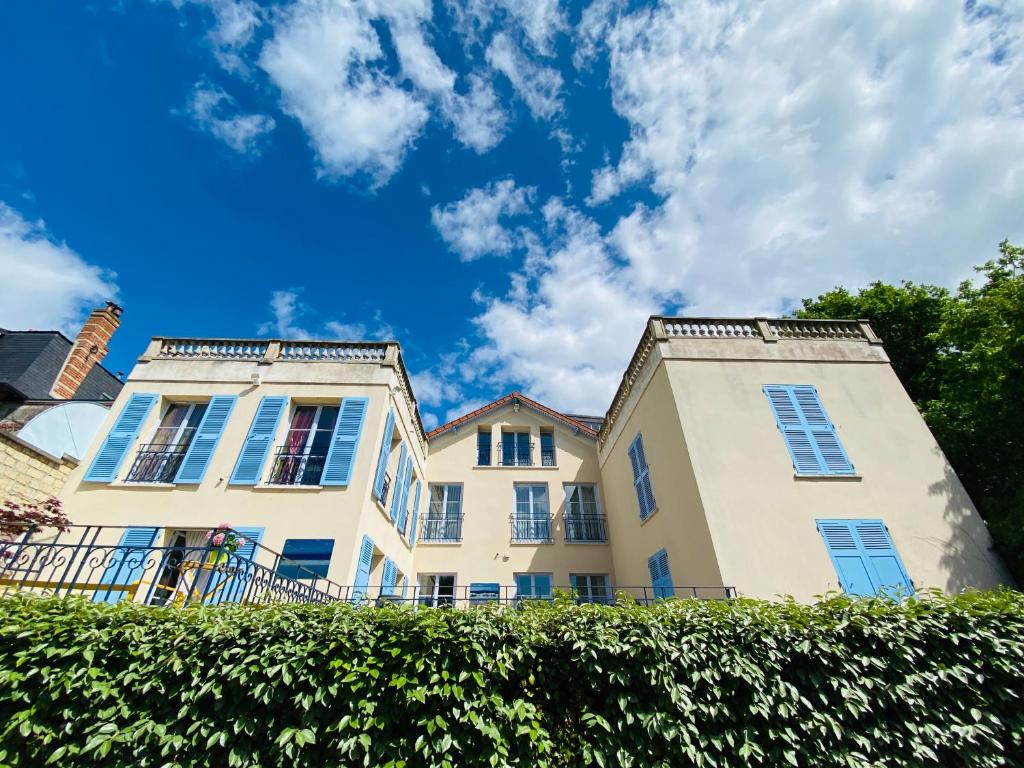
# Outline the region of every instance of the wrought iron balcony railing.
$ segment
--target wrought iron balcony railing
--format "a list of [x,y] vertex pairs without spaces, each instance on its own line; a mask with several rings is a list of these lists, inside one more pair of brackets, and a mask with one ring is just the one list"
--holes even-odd
[[457,542],[461,541],[462,514],[456,517],[449,517],[438,519],[427,518],[423,520],[420,542]]
[[565,538],[566,542],[589,543],[607,542],[606,520],[603,515],[592,513],[577,512],[569,510],[563,515]]
[[547,467],[552,467],[556,466],[555,459],[555,450],[554,446],[541,446],[541,465]]
[[478,445],[477,452],[477,466],[490,466],[492,458],[492,451],[490,446],[484,447]]
[[127,483],[173,483],[183,459],[187,451],[187,446],[169,445],[143,444],[136,455],[135,459],[124,480]]
[[386,507],[392,480],[389,474],[385,473],[384,479],[380,495],[378,500],[382,506]]
[[532,454],[533,444],[532,442],[526,445],[518,445],[512,446],[498,445],[498,463],[502,466],[533,466]]
[[551,529],[551,517],[543,517],[536,515],[513,515],[511,519],[512,535],[512,542],[548,542],[552,540]]
[[327,454],[314,454],[296,453],[285,447],[280,447],[277,452],[268,484],[273,485],[291,486],[298,485],[319,485]]

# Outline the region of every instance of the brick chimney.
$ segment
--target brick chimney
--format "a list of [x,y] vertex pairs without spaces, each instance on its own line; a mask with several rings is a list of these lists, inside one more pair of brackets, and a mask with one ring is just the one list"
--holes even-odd
[[91,369],[105,357],[108,351],[108,343],[119,325],[122,308],[113,302],[107,302],[105,307],[94,309],[79,332],[64,364],[54,383],[51,394],[55,399],[71,399]]

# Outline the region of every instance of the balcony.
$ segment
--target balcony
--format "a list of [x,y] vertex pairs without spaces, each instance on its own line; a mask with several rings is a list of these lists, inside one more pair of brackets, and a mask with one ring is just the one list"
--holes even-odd
[[327,454],[312,454],[296,453],[285,447],[280,447],[276,455],[271,475],[268,484],[275,486],[312,486],[319,485]]
[[384,480],[382,485],[381,492],[378,498],[379,503],[386,508],[389,493],[391,486],[392,480],[389,474],[385,473]]
[[500,466],[533,466],[532,454],[533,446],[533,442],[515,445],[498,445],[498,462]]
[[[58,597],[81,596],[94,602],[111,603],[127,601],[154,606],[237,604],[318,603],[350,600],[357,596],[353,587],[345,587],[272,550],[251,541],[231,549],[213,544],[213,534],[228,533],[242,535],[230,529],[192,529],[166,546],[159,526],[94,526],[72,525],[64,532],[40,531],[34,526],[25,526],[22,535],[0,539],[0,596],[18,591]],[[121,544],[140,534],[152,544]]]
[[583,505],[585,511],[579,511],[571,510],[566,512],[563,517],[565,537],[566,542],[579,543],[607,543],[606,521],[604,516],[596,512],[596,505]]
[[420,539],[421,543],[453,543],[461,541],[462,514],[458,516],[439,519],[424,519]]
[[551,528],[551,520],[549,516],[531,515],[522,515],[518,514],[511,517],[512,542],[525,542],[542,543],[552,541]]
[[173,483],[183,459],[187,451],[187,445],[172,445],[142,444],[132,465],[123,482],[128,483]]
[[553,445],[541,445],[541,466],[548,467],[552,467],[556,466],[555,459],[555,450]]

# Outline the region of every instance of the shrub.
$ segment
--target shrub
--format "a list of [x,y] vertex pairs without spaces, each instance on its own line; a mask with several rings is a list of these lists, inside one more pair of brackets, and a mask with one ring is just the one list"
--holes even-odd
[[163,609],[17,596],[0,602],[0,765],[25,766],[456,766],[992,766],[1021,764],[1024,736],[1024,594],[1002,591],[895,603],[828,598],[817,604],[671,601],[655,606],[539,605],[520,611],[483,608],[465,611],[356,608],[343,605]]

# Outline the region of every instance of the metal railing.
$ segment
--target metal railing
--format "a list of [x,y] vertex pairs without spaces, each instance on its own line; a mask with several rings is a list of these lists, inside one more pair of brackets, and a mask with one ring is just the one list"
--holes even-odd
[[489,445],[485,447],[478,445],[477,452],[477,466],[490,466],[492,458],[492,451]]
[[462,515],[455,517],[450,516],[445,518],[423,519],[420,542],[461,542]]
[[[85,596],[95,602],[118,602],[125,600],[150,605],[317,603],[352,599],[353,588],[340,585],[269,549],[251,542],[233,552],[226,544],[213,545],[217,533],[243,536],[234,530],[210,529],[210,539],[200,529],[189,532],[192,543],[158,543],[151,538],[159,535],[158,527],[91,526],[73,525],[65,532],[42,531],[27,525],[22,536],[0,539],[0,595],[24,591],[62,597],[74,595]],[[122,544],[129,530],[146,537],[151,530],[150,544]],[[283,565],[292,577],[277,572]]]
[[579,604],[637,604],[649,606],[667,599],[727,600],[736,597],[736,589],[730,586],[706,586],[680,585],[667,587],[605,585],[580,588],[569,585],[553,585],[548,593],[523,595],[515,585],[486,584],[472,585],[426,589],[410,585],[404,592],[400,589],[391,594],[380,594],[375,602],[414,606],[418,608],[451,608],[466,609],[489,604],[517,608],[540,603],[554,603],[564,600]]
[[604,515],[594,513],[567,511],[563,517],[565,540],[569,542],[607,542],[607,536],[606,521]]
[[378,500],[382,506],[386,507],[392,480],[389,474],[385,473],[384,479],[380,495]]
[[547,542],[552,540],[550,516],[544,517],[528,513],[526,514],[514,514],[511,518],[512,542]]
[[280,447],[276,455],[271,475],[268,484],[289,486],[300,485],[319,485],[327,454],[309,454],[292,452],[286,447]]
[[532,455],[533,443],[531,442],[527,445],[516,445],[512,446],[498,445],[498,463],[502,466],[533,466]]
[[547,467],[552,467],[556,466],[555,461],[555,449],[553,445],[545,446],[542,443],[540,454],[541,452],[541,465]]
[[187,446],[143,444],[137,453],[135,459],[124,480],[127,483],[173,483],[183,459],[187,451]]

